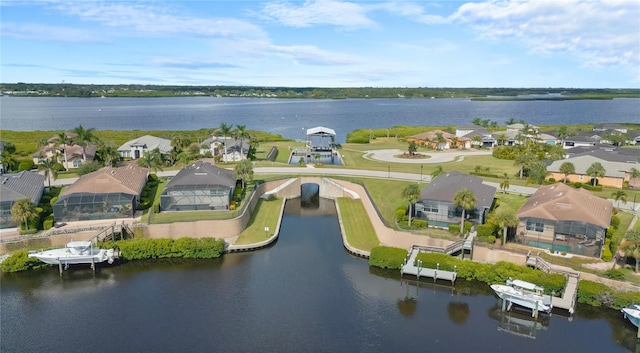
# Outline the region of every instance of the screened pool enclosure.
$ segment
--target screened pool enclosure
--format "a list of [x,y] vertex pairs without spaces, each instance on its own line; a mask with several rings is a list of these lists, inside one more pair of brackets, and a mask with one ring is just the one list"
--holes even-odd
[[161,196],[160,203],[160,207],[161,211],[183,211],[206,210],[228,210],[232,195],[233,188],[227,186],[216,184],[184,184],[182,185],[168,185]]
[[136,208],[137,204],[135,195],[123,193],[102,193],[98,194],[90,193],[73,193],[59,197],[53,206],[54,214],[54,218],[56,222],[63,222],[89,220],[106,219],[133,217],[133,212]]

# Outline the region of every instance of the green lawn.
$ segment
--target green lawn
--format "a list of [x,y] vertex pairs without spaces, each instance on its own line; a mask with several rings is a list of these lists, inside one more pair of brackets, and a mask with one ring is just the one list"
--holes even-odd
[[[255,211],[252,213],[251,218],[247,227],[239,236],[235,243],[236,245],[251,244],[260,242],[265,240],[269,237],[274,234],[280,216],[280,212],[284,199],[280,198],[268,200],[260,199],[257,204]],[[265,232],[265,226],[269,227],[269,232]]]
[[352,246],[358,249],[370,252],[372,248],[380,245],[374,228],[360,199],[339,198],[337,200],[341,215],[345,233],[348,243]]

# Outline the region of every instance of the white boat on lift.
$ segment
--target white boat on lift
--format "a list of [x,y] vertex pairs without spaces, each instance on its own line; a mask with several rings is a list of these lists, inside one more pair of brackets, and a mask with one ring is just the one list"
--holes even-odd
[[490,285],[491,287],[499,298],[510,303],[509,305],[514,304],[530,309],[535,312],[543,312],[547,313],[551,312],[552,308],[551,300],[550,296],[544,296],[544,290],[543,288],[532,283],[520,280],[514,280],[508,279],[505,285],[497,284]]
[[30,251],[27,257],[36,258],[45,263],[50,264],[60,264],[64,265],[75,264],[92,264],[101,263],[106,261],[110,264],[113,263],[115,256],[113,249],[102,249],[93,246],[92,242],[88,241],[73,241],[66,244],[65,248],[60,248],[37,251]]
[[635,326],[640,328],[640,305],[634,304],[621,309],[625,318],[629,319],[630,322]]

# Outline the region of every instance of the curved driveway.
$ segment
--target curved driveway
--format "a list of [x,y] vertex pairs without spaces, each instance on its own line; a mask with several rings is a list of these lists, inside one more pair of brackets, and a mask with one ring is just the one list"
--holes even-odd
[[430,153],[422,153],[430,158],[425,158],[411,159],[396,157],[406,152],[398,149],[384,149],[382,150],[375,150],[365,151],[363,156],[365,159],[389,162],[400,163],[429,164],[442,163],[462,160],[467,157],[490,155],[493,153],[489,151],[471,151],[449,150]]

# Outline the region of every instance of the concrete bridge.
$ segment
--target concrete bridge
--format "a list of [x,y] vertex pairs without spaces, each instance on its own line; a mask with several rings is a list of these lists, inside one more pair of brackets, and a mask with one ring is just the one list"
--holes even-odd
[[281,180],[278,185],[271,184],[269,189],[260,197],[265,198],[272,196],[278,197],[295,198],[301,197],[302,189],[302,185],[307,184],[316,184],[319,188],[319,197],[330,199],[335,199],[339,197],[346,197],[354,199],[359,199],[360,197],[358,193],[344,186],[341,181],[324,177],[298,177]]

